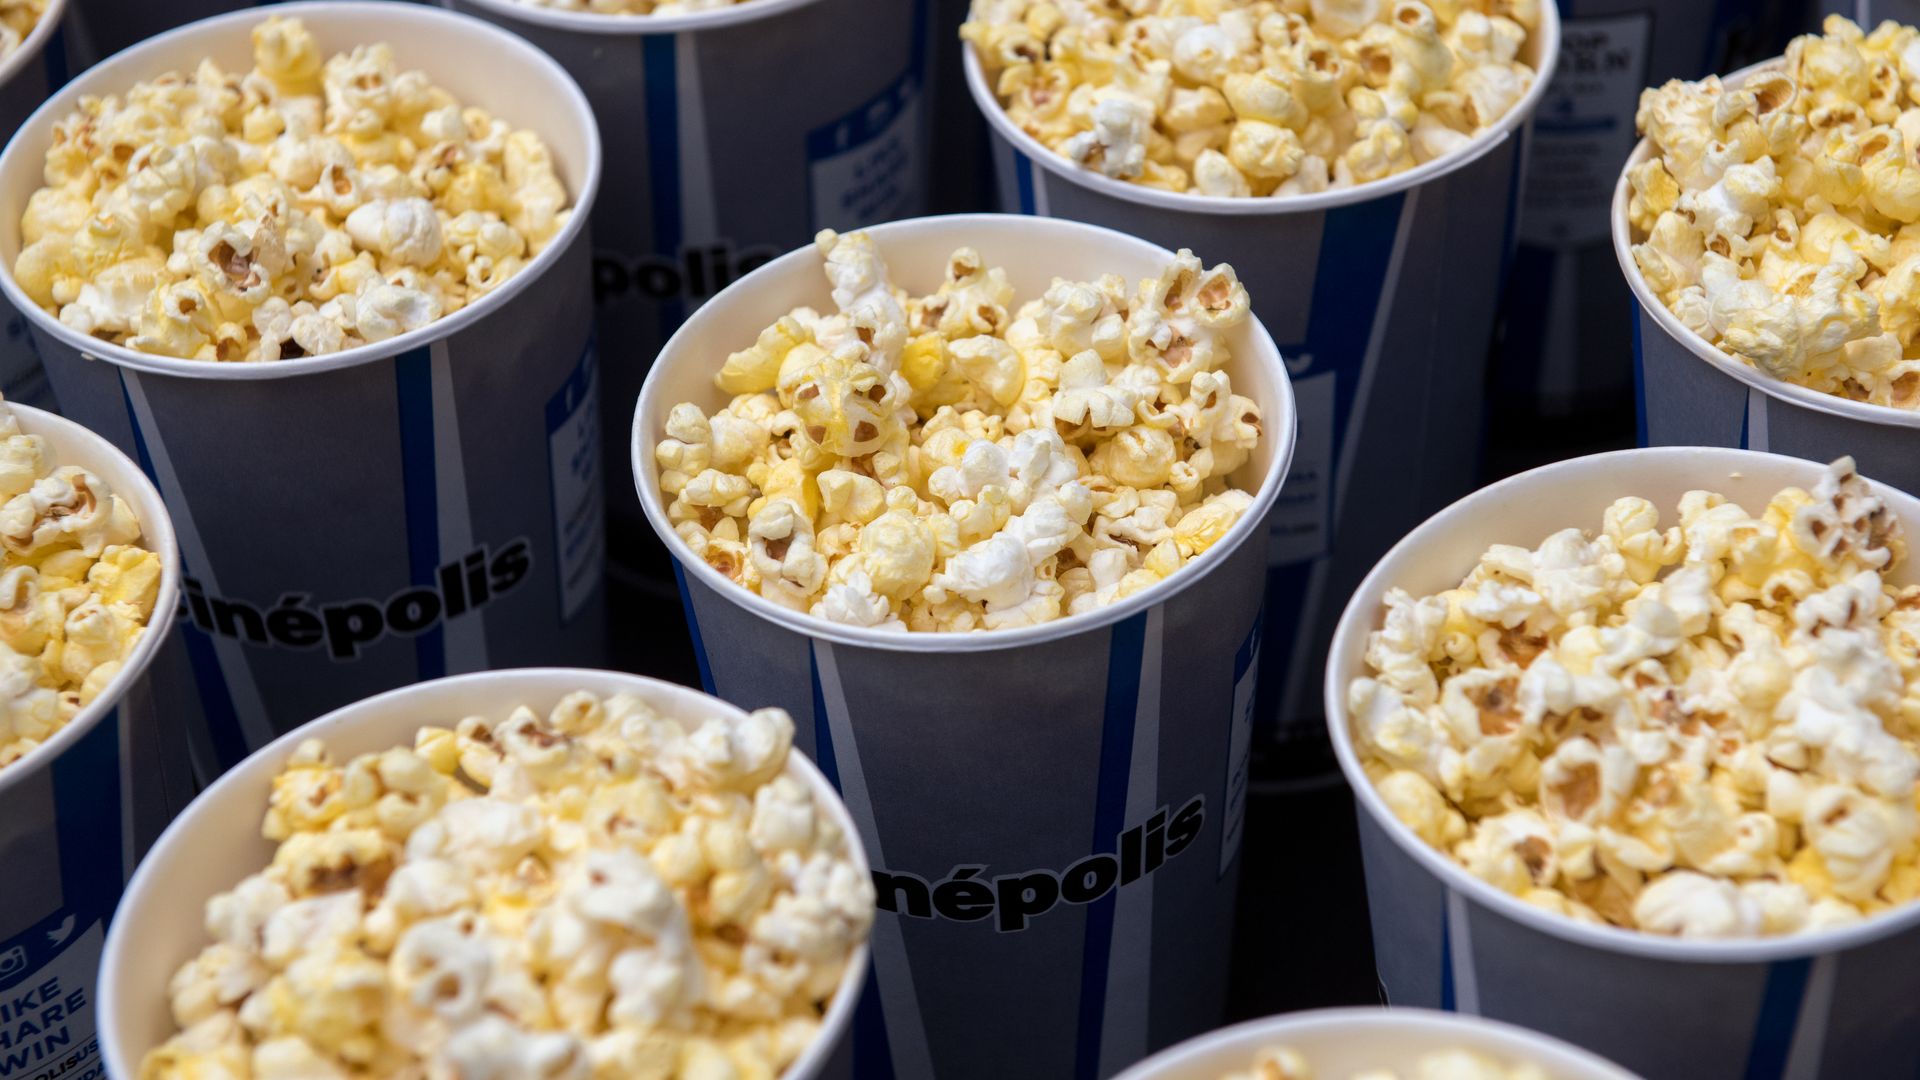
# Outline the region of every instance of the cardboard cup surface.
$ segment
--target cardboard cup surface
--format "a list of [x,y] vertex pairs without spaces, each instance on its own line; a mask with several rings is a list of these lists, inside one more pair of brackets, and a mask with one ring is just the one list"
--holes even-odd
[[[797,304],[833,310],[820,256],[811,246],[784,256],[733,287],[689,320],[654,365],[633,420],[633,454],[643,508],[678,563],[703,680],[712,692],[742,705],[780,705],[797,717],[799,740],[846,796],[874,864],[882,914],[875,930],[874,1020],[858,1030],[859,1064],[905,1077],[1110,1075],[1152,1049],[1213,1026],[1221,1009],[1250,741],[1263,557],[1262,517],[1275,498],[1293,447],[1293,397],[1277,351],[1256,318],[1230,333],[1232,388],[1261,404],[1265,439],[1236,479],[1256,500],[1222,543],[1166,581],[1111,607],[1041,626],[970,634],[889,633],[837,625],[781,608],[725,578],[692,553],[667,522],[653,454],[671,407],[688,400],[711,412],[728,400],[711,382],[723,359]],[[1094,226],[997,214],[903,221],[871,229],[897,284],[915,295],[934,291],[953,250],[971,245],[988,266],[1004,268],[1021,302],[1040,296],[1054,276],[1087,281],[1109,271],[1134,280],[1158,275],[1172,256],[1155,245]]]
[[450,6],[501,24],[548,52],[582,84],[602,127],[609,193],[594,210],[593,298],[605,357],[604,444],[615,563],[666,582],[670,564],[631,498],[634,486],[626,455],[626,426],[650,362],[681,322],[733,281],[827,228],[842,230],[926,213],[929,126],[926,45],[931,0],[758,0],[687,15],[618,16],[537,8],[514,0],[449,0]]
[[148,630],[107,688],[49,740],[9,766],[0,767],[0,999],[9,1005],[0,1015],[0,1078],[99,1075],[95,1033],[96,972],[106,925],[136,860],[194,790],[177,719],[155,709],[145,676],[171,630],[182,577],[174,533],[159,495],[134,464],[101,438],[68,420],[18,404],[11,406],[23,432],[44,437],[52,462],[91,470],[134,509],[142,527],[142,545],[159,555],[164,570]]
[[[317,738],[340,765],[360,754],[413,745],[414,732],[424,726],[450,726],[467,715],[502,716],[522,703],[544,713],[568,693],[583,689],[604,697],[623,692],[639,697],[667,716],[687,722],[740,714],[740,710],[686,687],[625,673],[564,668],[528,668],[448,677],[390,691],[332,712],[289,733],[254,754],[200,794],[161,837],[130,882],[101,961],[100,1041],[110,1076],[137,1077],[141,1058],[176,1031],[168,1005],[168,983],[177,969],[210,943],[203,926],[206,901],[271,863],[276,845],[259,835],[273,778],[302,742]],[[782,1076],[782,1080],[808,1080],[837,1073],[868,967],[865,943],[852,955],[814,1044]],[[784,773],[803,782],[845,835],[854,866],[864,874],[869,864],[858,831],[838,796],[811,761],[794,752]]]
[[[1682,324],[1649,285],[1630,254],[1634,240],[1627,210],[1632,193],[1627,171],[1656,153],[1650,143],[1642,139],[1622,171],[1613,197],[1611,227],[1616,259],[1637,302],[1634,312],[1640,445],[1698,445],[1736,447],[1782,453],[1823,463],[1843,455],[1852,455],[1863,473],[1906,491],[1920,491],[1920,411],[1857,402],[1779,380],[1723,352]],[[1724,82],[1733,86],[1756,72],[1777,68],[1780,61],[1770,61],[1727,76]]]
[[221,363],[147,355],[75,333],[26,299],[10,273],[20,245],[19,212],[38,185],[52,120],[69,112],[80,94],[111,92],[211,56],[229,70],[247,70],[256,11],[239,12],[172,31],[87,72],[46,104],[0,160],[0,287],[26,314],[64,410],[136,458],[161,489],[181,536],[187,604],[180,644],[156,664],[156,686],[169,705],[196,718],[195,764],[208,777],[315,714],[384,689],[452,672],[543,662],[591,662],[601,648],[603,544],[597,365],[591,321],[587,224],[599,182],[599,138],[584,97],[563,70],[528,44],[481,21],[410,3],[276,4],[273,12],[303,18],[327,56],[361,43],[389,42],[401,69],[421,68],[455,96],[544,136],[577,210],[551,246],[493,294],[427,327],[378,344],[326,356],[262,363]]
[[1387,1068],[1400,1076],[1414,1076],[1419,1058],[1435,1051],[1463,1048],[1487,1054],[1507,1065],[1535,1064],[1556,1080],[1633,1080],[1632,1075],[1585,1051],[1517,1026],[1453,1014],[1406,1008],[1338,1008],[1284,1014],[1238,1024],[1181,1043],[1128,1070],[1117,1080],[1217,1080],[1229,1073],[1249,1070],[1256,1054],[1266,1048],[1285,1045],[1300,1051],[1318,1076],[1334,1079]]
[[[50,0],[41,19],[13,53],[0,62],[0,140],[10,139],[53,90],[66,83],[69,74],[65,40],[69,15],[67,0]],[[9,401],[49,410],[57,408],[29,333],[27,321],[10,302],[0,299],[0,319],[4,319],[4,333],[0,335],[0,392]]]
[[1472,489],[1477,473],[1486,364],[1505,265],[1514,247],[1514,223],[1526,125],[1553,76],[1560,48],[1558,8],[1548,0],[1522,55],[1536,70],[1535,84],[1507,116],[1456,153],[1390,178],[1348,189],[1281,199],[1235,199],[1163,192],[1112,179],[1072,163],[1015,126],[995,97],[970,46],[965,61],[970,89],[993,134],[1002,209],[1103,225],[1235,267],[1285,357],[1299,405],[1300,433],[1293,465],[1272,517],[1260,710],[1262,742],[1321,741],[1315,686],[1339,600],[1392,541],[1446,502]]
[[[1585,456],[1521,474],[1462,499],[1412,532],[1389,552],[1355,592],[1335,632],[1324,687],[1331,738],[1356,800],[1379,975],[1390,1002],[1476,1014],[1526,1026],[1590,1049],[1644,1075],[1719,1080],[1881,1075],[1887,1062],[1920,1060],[1920,1026],[1913,1023],[1910,973],[1920,960],[1920,904],[1836,930],[1738,941],[1687,940],[1574,922],[1522,902],[1472,875],[1399,824],[1361,768],[1349,726],[1345,695],[1351,680],[1365,673],[1366,637],[1380,625],[1383,597],[1394,586],[1423,596],[1456,586],[1494,542],[1536,546],[1551,533],[1572,526],[1594,531],[1612,501],[1630,494],[1651,500],[1669,525],[1686,490],[1710,489],[1757,513],[1783,486],[1813,487],[1825,466],[1792,458],[1732,449],[1654,448]],[[1910,533],[1920,528],[1920,500],[1874,481]],[[1896,585],[1920,582],[1920,569],[1911,559],[1889,577]]]

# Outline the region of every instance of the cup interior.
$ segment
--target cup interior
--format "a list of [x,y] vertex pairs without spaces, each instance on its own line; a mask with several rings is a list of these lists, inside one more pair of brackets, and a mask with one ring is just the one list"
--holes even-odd
[[[704,305],[669,341],[650,371],[638,403],[633,434],[633,464],[642,503],[654,527],[678,560],[725,595],[761,599],[716,573],[688,549],[667,520],[654,454],[672,407],[689,401],[711,414],[731,399],[712,382],[728,354],[750,347],[760,331],[799,305],[835,311],[820,255],[811,244],[779,258],[732,285]],[[868,228],[885,259],[894,284],[917,296],[933,292],[941,285],[949,257],[963,245],[978,251],[986,266],[1004,268],[1015,295],[1015,307],[1041,297],[1055,277],[1086,281],[1113,272],[1130,282],[1159,275],[1172,257],[1165,249],[1115,231],[1071,221],[1013,215],[981,214],[912,219]],[[1231,481],[1257,498],[1236,529],[1251,532],[1262,523],[1292,455],[1295,425],[1294,400],[1278,350],[1257,317],[1251,317],[1225,336],[1232,358],[1224,366],[1234,390],[1261,405],[1264,436]],[[1010,644],[1023,629],[969,635],[872,633],[876,639],[973,638]],[[1196,565],[1138,595],[1145,596],[1178,584]],[[1047,626],[1078,625],[1100,613],[1065,618]],[[785,612],[766,602],[776,617]],[[832,626],[807,617],[807,624]]]
[[[1385,555],[1353,594],[1336,629],[1325,674],[1325,706],[1335,751],[1358,802],[1396,843],[1451,887],[1510,917],[1554,935],[1606,949],[1669,959],[1748,962],[1827,951],[1920,921],[1920,903],[1840,929],[1778,937],[1729,941],[1684,940],[1612,927],[1589,926],[1528,905],[1476,877],[1414,835],[1394,817],[1363,770],[1354,744],[1347,707],[1347,685],[1367,672],[1364,657],[1368,635],[1382,625],[1385,593],[1396,586],[1421,597],[1457,586],[1492,543],[1537,547],[1548,535],[1571,526],[1598,533],[1605,509],[1620,497],[1639,496],[1654,503],[1663,529],[1677,524],[1677,503],[1688,490],[1718,491],[1751,513],[1759,513],[1778,490],[1793,485],[1810,491],[1826,469],[1823,463],[1746,450],[1693,447],[1663,447],[1618,451],[1567,460],[1514,476],[1454,503],[1417,528]],[[1920,499],[1878,483],[1874,484],[1913,537],[1920,528]],[[1885,577],[1902,586],[1920,581],[1919,550]]]
[[[548,710],[569,692],[585,689],[603,697],[622,692],[635,694],[669,717],[691,722],[715,716],[742,717],[741,709],[683,686],[623,673],[573,669],[516,669],[445,678],[399,689],[347,706],[294,730],[253,754],[210,786],[170,825],[136,872],[115,916],[103,955],[98,1010],[99,1036],[109,1075],[137,1077],[142,1056],[174,1033],[166,988],[174,972],[209,943],[202,921],[207,900],[270,864],[276,845],[259,834],[274,776],[303,740],[319,739],[340,764],[357,755],[410,744],[419,727],[451,725],[469,714],[500,715],[520,704]],[[837,1035],[849,1022],[867,967],[864,945],[851,959],[813,1048],[789,1069],[789,1076],[802,1077],[829,1053]],[[836,792],[814,765],[796,750],[790,754],[785,773],[803,781],[840,828],[855,866],[864,877],[869,865],[856,828]]]
[[1485,1053],[1509,1065],[1532,1063],[1542,1067],[1557,1080],[1632,1080],[1629,1073],[1586,1051],[1519,1027],[1464,1015],[1406,1008],[1344,1008],[1295,1013],[1248,1022],[1200,1036],[1162,1052],[1121,1075],[1117,1080],[1216,1080],[1227,1073],[1247,1070],[1260,1049],[1280,1045],[1290,1046],[1305,1055],[1316,1076],[1344,1077],[1387,1068],[1401,1076],[1413,1076],[1423,1054],[1460,1047]]
[[[260,377],[342,366],[376,355],[388,355],[449,333],[497,306],[551,262],[583,227],[597,190],[600,153],[598,130],[582,92],[557,64],[524,40],[483,21],[422,4],[320,1],[244,9],[180,27],[126,50],[80,74],[53,95],[25,122],[0,154],[0,284],[24,316],[86,355],[129,360],[142,367],[210,377]],[[251,29],[271,16],[298,17],[308,26],[324,58],[377,42],[390,45],[399,70],[421,70],[465,105],[480,107],[516,128],[536,131],[549,147],[557,172],[572,199],[577,216],[519,276],[468,307],[409,334],[345,352],[266,365],[218,364],[151,356],[72,331],[27,298],[14,280],[13,268],[22,247],[21,216],[32,194],[44,185],[43,166],[55,123],[70,114],[83,96],[121,95],[134,84],[172,72],[189,72],[205,58],[231,74],[252,69]]]
[[11,766],[0,768],[0,792],[23,780],[36,761],[52,761],[116,707],[128,689],[143,673],[171,631],[179,599],[181,568],[174,528],[158,491],[138,466],[105,439],[69,419],[30,406],[8,403],[22,431],[45,439],[49,459],[56,466],[82,466],[96,475],[133,508],[142,528],[141,545],[161,557],[162,575],[156,602],[145,633],[119,672],[104,691],[50,739]]

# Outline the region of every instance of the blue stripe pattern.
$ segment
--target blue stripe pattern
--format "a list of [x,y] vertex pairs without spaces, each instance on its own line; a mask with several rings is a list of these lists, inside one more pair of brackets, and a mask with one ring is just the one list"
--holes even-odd
[[53,761],[50,768],[55,804],[63,909],[77,918],[76,930],[111,914],[123,885],[119,714],[117,708],[108,712],[91,731]]
[[50,92],[57,92],[70,81],[71,75],[68,62],[65,25],[64,22],[56,26],[43,49],[43,63],[49,86]]
[[[190,668],[218,767],[223,771],[240,763],[249,752],[235,706],[211,638],[189,619],[180,619],[178,630],[187,653]],[[123,401],[139,467],[158,491],[163,491],[126,385],[126,371],[119,371]],[[181,552],[181,574],[184,581],[192,577],[194,568]],[[186,612],[188,601],[183,595],[180,600],[182,615]]]
[[1456,991],[1454,978],[1453,951],[1449,913],[1449,894],[1444,892],[1440,911],[1441,949],[1440,965],[1441,969],[1440,1010],[1448,1012],[1457,1011]]
[[1769,966],[1746,1069],[1744,1073],[1746,1080],[1774,1080],[1783,1074],[1790,1051],[1812,964],[1810,957],[1772,962]]
[[[690,594],[684,569],[676,558],[673,562],[673,569],[698,668],[702,688],[709,695],[718,696],[710,664],[709,655],[705,647],[696,612]],[[815,683],[816,707],[816,723],[824,723],[823,712],[819,707],[819,694],[817,676]],[[835,781],[837,788],[837,779],[829,772],[829,778]],[[823,772],[827,767],[822,764]]]
[[[396,393],[410,580],[415,586],[436,588],[440,549],[434,441],[435,437],[430,347],[421,347],[395,357]],[[438,620],[415,637],[417,676],[421,681],[443,677],[447,672],[444,621]]]
[[1014,166],[1018,191],[1019,213],[1026,215],[1035,215],[1036,206],[1032,163],[1018,147],[1013,147],[1011,151],[1014,156]]
[[[676,42],[678,35],[652,34],[642,37],[648,175],[653,227],[653,251],[677,263],[683,244],[683,200],[679,172],[680,147],[678,113]],[[661,301],[660,308],[663,334],[677,328],[685,317],[685,303],[677,297]]]
[[1637,446],[1650,447],[1647,407],[1647,392],[1644,365],[1644,349],[1642,330],[1645,314],[1637,299],[1632,301],[1632,311],[1631,318],[1633,334],[1634,380]]
[[1752,449],[1749,444],[1751,412],[1750,403],[1747,399],[1747,395],[1743,395],[1738,442],[1739,449]]
[[[1116,853],[1118,836],[1124,826],[1131,767],[1134,726],[1138,709],[1146,613],[1141,613],[1112,626],[1091,853]],[[1098,1076],[1113,927],[1118,887],[1087,905],[1075,1072],[1076,1080],[1094,1080]]]

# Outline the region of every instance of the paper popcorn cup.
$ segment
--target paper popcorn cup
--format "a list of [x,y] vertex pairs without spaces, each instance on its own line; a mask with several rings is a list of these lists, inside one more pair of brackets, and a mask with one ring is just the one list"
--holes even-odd
[[509,0],[447,0],[450,6],[505,26],[551,54],[581,83],[601,123],[610,196],[594,210],[593,296],[605,355],[604,438],[614,563],[665,581],[671,568],[630,497],[625,431],[650,360],[685,318],[734,281],[827,228],[843,230],[926,212],[928,153],[926,43],[931,0],[758,0],[685,15],[621,16],[551,10]]
[[1674,77],[1693,78],[1724,67],[1730,54],[1753,58],[1777,51],[1787,34],[1805,22],[1801,0],[1733,0],[1707,4],[1655,5],[1643,0],[1561,0],[1561,59],[1532,126],[1518,222],[1519,250],[1505,285],[1499,354],[1495,364],[1496,391],[1504,402],[1549,416],[1586,413],[1631,399],[1630,326],[1618,316],[1630,301],[1617,273],[1609,246],[1611,196],[1620,165],[1636,143],[1635,118],[1641,90]]
[[1513,1025],[1464,1016],[1411,1008],[1338,1008],[1284,1014],[1238,1024],[1181,1043],[1124,1072],[1117,1080],[1220,1080],[1225,1074],[1249,1070],[1256,1054],[1267,1047],[1288,1046],[1300,1051],[1318,1075],[1333,1080],[1377,1069],[1389,1069],[1403,1077],[1412,1077],[1422,1055],[1449,1049],[1466,1049],[1484,1053],[1507,1065],[1535,1064],[1556,1080],[1633,1080],[1632,1075],[1586,1051]]
[[[818,254],[811,246],[784,256],[728,290],[690,319],[657,360],[639,401],[631,445],[642,507],[677,562],[702,677],[710,691],[741,705],[779,705],[795,715],[801,744],[844,793],[874,865],[881,912],[874,932],[875,985],[857,1028],[857,1065],[903,1076],[1108,1076],[1154,1048],[1212,1026],[1222,1007],[1250,744],[1263,569],[1262,519],[1275,500],[1293,447],[1294,401],[1277,349],[1255,318],[1230,333],[1232,387],[1260,404],[1267,435],[1237,478],[1256,499],[1220,544],[1167,580],[1108,608],[1039,626],[974,634],[894,633],[836,625],[782,608],[725,578],[689,549],[668,523],[653,454],[671,407],[688,400],[712,411],[728,399],[712,383],[722,358],[796,305],[832,306]],[[1054,276],[1087,281],[1109,272],[1134,280],[1159,274],[1173,255],[1147,242],[1086,224],[975,214],[899,222],[870,229],[900,287],[930,293],[955,248],[969,245],[1006,273],[1019,298],[1039,297]]]
[[[66,0],[50,0],[40,21],[14,52],[0,62],[0,139],[9,139],[49,95],[68,80],[67,27],[70,17]],[[29,334],[26,321],[10,303],[0,299],[0,318],[4,318],[4,334],[0,336],[0,392],[8,401],[46,409],[57,408]]]
[[[1840,929],[1742,941],[1687,940],[1573,921],[1524,903],[1475,876],[1401,826],[1364,772],[1352,741],[1346,705],[1348,683],[1365,672],[1366,638],[1380,624],[1384,594],[1395,586],[1423,596],[1457,585],[1492,543],[1534,544],[1563,527],[1593,528],[1614,499],[1632,494],[1651,500],[1668,524],[1684,491],[1705,488],[1756,511],[1784,486],[1813,487],[1824,464],[1734,449],[1674,447],[1622,451],[1573,459],[1518,475],[1460,500],[1413,531],[1387,554],[1356,590],[1334,635],[1324,686],[1330,729],[1341,767],[1355,793],[1378,970],[1387,998],[1394,1004],[1442,1008],[1516,1023],[1588,1048],[1642,1074],[1716,1080],[1885,1075],[1889,1063],[1920,1061],[1920,1025],[1914,1024],[1910,973],[1920,960],[1920,903]],[[1920,528],[1920,499],[1874,482],[1909,530]],[[1896,585],[1920,582],[1920,570],[1910,561],[1889,577]]]
[[[202,919],[207,900],[270,864],[277,846],[260,835],[273,778],[303,740],[319,739],[337,761],[397,746],[411,746],[415,731],[424,726],[447,726],[467,715],[495,713],[518,704],[549,708],[569,692],[584,690],[603,696],[630,692],[669,717],[739,716],[739,710],[686,687],[624,673],[564,668],[529,668],[452,676],[393,690],[334,711],[296,729],[258,751],[202,792],[164,833],[129,882],[100,964],[100,1047],[110,1077],[137,1077],[143,1056],[176,1032],[168,1004],[168,980],[208,942]],[[781,1080],[804,1080],[844,1074],[848,1036],[869,965],[864,943],[852,956],[813,1045],[782,1074]],[[856,826],[825,776],[799,753],[790,756],[785,774],[803,782],[846,837],[853,864],[864,872],[869,864]]]
[[[1242,199],[1167,193],[1112,179],[1076,165],[1016,127],[998,102],[972,49],[966,48],[968,86],[992,133],[1002,209],[1109,226],[1173,248],[1188,247],[1239,269],[1260,318],[1281,346],[1299,403],[1300,427],[1295,459],[1272,515],[1258,741],[1274,750],[1322,740],[1314,689],[1339,599],[1397,537],[1450,499],[1471,490],[1477,472],[1488,352],[1502,279],[1511,253],[1526,127],[1556,68],[1560,38],[1557,7],[1547,0],[1522,56],[1538,73],[1528,93],[1500,122],[1455,153],[1404,173],[1350,189],[1282,199]],[[1316,755],[1276,753],[1281,769],[1323,764]]]
[[195,790],[177,718],[156,708],[147,682],[149,667],[169,635],[182,577],[174,532],[159,494],[136,465],[103,439],[71,421],[15,403],[13,412],[23,432],[44,437],[53,462],[87,467],[133,508],[142,526],[142,545],[159,555],[164,569],[150,626],[111,684],[53,737],[0,772],[0,1004],[0,1079],[101,1076],[95,1034],[96,973],[107,923],[136,860]]
[[604,646],[597,361],[590,317],[588,217],[599,185],[599,137],[583,94],[560,67],[525,42],[477,20],[410,3],[282,3],[275,11],[302,18],[328,54],[363,43],[390,42],[401,67],[422,69],[459,98],[542,132],[577,210],[561,234],[519,274],[479,301],[422,329],[376,344],[326,356],[258,363],[222,363],[151,356],[76,333],[30,302],[13,279],[21,209],[38,185],[51,125],[84,94],[105,93],[212,56],[232,71],[250,64],[249,32],[262,16],[251,9],[184,27],[126,52],[81,76],[43,106],[0,159],[0,287],[25,314],[64,410],[137,459],[160,488],[179,531],[185,565],[182,663],[166,665],[157,693],[194,721],[195,765],[209,778],[315,713],[387,688],[453,672],[562,660],[591,661]]
[[[1644,139],[1636,147],[1616,185],[1612,209],[1612,237],[1616,260],[1637,302],[1634,327],[1639,439],[1641,445],[1694,445],[1736,447],[1787,454],[1823,463],[1843,455],[1852,455],[1863,473],[1906,491],[1920,491],[1920,411],[1858,402],[1779,380],[1728,355],[1681,323],[1647,282],[1631,255],[1633,237],[1627,211],[1633,193],[1626,171],[1657,153]],[[1780,66],[1776,60],[1728,75],[1724,81],[1733,86],[1757,72]]]

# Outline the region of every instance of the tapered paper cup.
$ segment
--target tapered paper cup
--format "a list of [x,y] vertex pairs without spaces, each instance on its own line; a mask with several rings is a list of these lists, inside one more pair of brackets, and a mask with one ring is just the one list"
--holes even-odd
[[1213,1080],[1250,1069],[1259,1051],[1284,1045],[1300,1052],[1319,1077],[1335,1080],[1385,1068],[1402,1077],[1418,1076],[1417,1066],[1423,1055],[1460,1048],[1485,1054],[1508,1066],[1535,1065],[1555,1080],[1634,1080],[1631,1074],[1586,1051],[1517,1026],[1455,1014],[1408,1008],[1341,1008],[1278,1015],[1235,1025],[1183,1042],[1129,1069],[1117,1080]]
[[[731,288],[690,319],[655,363],[635,415],[633,453],[642,506],[678,564],[703,679],[717,695],[743,705],[779,705],[795,715],[802,744],[845,795],[873,861],[881,911],[875,932],[874,1021],[859,1031],[861,1063],[915,1077],[1110,1075],[1154,1048],[1212,1026],[1222,1006],[1249,751],[1263,571],[1262,518],[1277,494],[1293,445],[1294,407],[1285,371],[1265,329],[1253,318],[1228,335],[1232,387],[1261,405],[1264,438],[1235,480],[1255,497],[1251,509],[1218,545],[1165,581],[1108,608],[1039,626],[974,634],[894,633],[839,625],[781,608],[732,582],[693,553],[668,523],[653,454],[671,407],[688,400],[711,412],[728,400],[712,383],[720,360],[797,304],[833,309],[819,254],[810,247],[788,254]],[[955,248],[973,246],[987,266],[1004,268],[1018,298],[1039,297],[1053,278],[1156,277],[1173,256],[1150,243],[1090,225],[978,214],[913,220],[870,229],[899,286],[916,295],[934,291]]]
[[652,358],[684,319],[732,282],[827,228],[843,230],[926,212],[928,95],[925,50],[931,0],[755,0],[689,14],[625,16],[559,11],[510,0],[448,0],[451,7],[497,22],[552,54],[582,85],[601,123],[610,196],[595,207],[593,293],[605,357],[605,456],[615,564],[666,583],[671,566],[632,501],[625,426]]
[[184,676],[158,688],[168,705],[195,719],[195,762],[209,778],[315,713],[389,688],[449,673],[542,662],[592,662],[602,647],[603,540],[597,366],[591,311],[588,221],[599,184],[599,136],[584,96],[563,70],[524,41],[477,20],[412,3],[284,3],[272,12],[303,19],[326,55],[368,43],[389,42],[401,69],[422,69],[455,96],[545,138],[576,210],[562,232],[516,276],[477,302],[410,334],[336,354],[273,362],[225,363],[151,356],[76,333],[30,302],[13,279],[21,209],[39,184],[52,122],[72,110],[81,95],[110,93],[211,56],[232,72],[251,66],[250,30],[266,15],[249,9],[163,34],[84,74],[48,102],[0,157],[0,288],[25,313],[63,409],[137,459],[159,486],[179,531],[185,563]]
[[[390,691],[329,713],[289,733],[255,753],[203,792],[160,838],[129,884],[101,962],[100,1041],[109,1076],[136,1077],[142,1057],[176,1031],[169,1009],[168,980],[208,943],[203,925],[206,902],[272,862],[276,845],[260,836],[273,779],[302,742],[317,738],[337,762],[394,747],[412,747],[415,732],[426,725],[448,727],[468,715],[500,716],[520,704],[544,713],[568,693],[585,689],[601,697],[630,692],[667,717],[694,724],[713,716],[740,717],[741,710],[691,689],[635,675],[583,669],[528,668],[452,676]],[[848,1035],[869,965],[865,944],[852,955],[813,1045],[782,1074],[781,1080],[806,1080],[843,1074]],[[849,855],[859,872],[869,867],[859,834],[837,794],[811,762],[798,753],[789,757],[785,774],[803,782],[846,837]]]
[[[1651,500],[1669,524],[1684,492],[1705,488],[1758,513],[1783,486],[1814,487],[1825,466],[1788,457],[1736,450],[1674,447],[1623,451],[1573,459],[1511,477],[1447,508],[1398,543],[1358,587],[1335,633],[1324,685],[1330,730],[1341,766],[1355,793],[1379,976],[1391,1003],[1446,1009],[1516,1023],[1585,1047],[1647,1076],[1721,1080],[1885,1075],[1890,1063],[1920,1061],[1920,1024],[1915,1024],[1910,973],[1920,961],[1920,904],[1839,929],[1736,941],[1681,939],[1573,921],[1520,901],[1473,875],[1400,824],[1367,777],[1354,748],[1346,702],[1350,681],[1365,673],[1366,636],[1380,626],[1385,592],[1396,586],[1424,596],[1458,585],[1492,543],[1534,545],[1565,527],[1596,528],[1613,500],[1632,495]],[[1920,528],[1920,500],[1875,482],[1909,532]],[[1890,576],[1897,585],[1920,581],[1911,561]]]
[[160,496],[135,464],[101,438],[68,420],[15,403],[11,408],[23,432],[44,438],[52,462],[89,469],[132,507],[142,529],[140,545],[158,555],[163,566],[158,596],[147,630],[110,684],[60,731],[11,765],[0,767],[0,1004],[0,1079],[101,1076],[95,1034],[98,964],[107,924],[136,860],[195,791],[178,718],[156,708],[148,683],[149,668],[171,631],[180,591],[180,568],[174,533]]
[[[1824,463],[1843,455],[1852,455],[1862,472],[1905,491],[1920,491],[1920,409],[1902,409],[1854,401],[1780,380],[1727,354],[1682,324],[1647,282],[1630,253],[1634,240],[1627,212],[1632,193],[1627,171],[1657,153],[1644,139],[1636,147],[1617,183],[1612,208],[1612,238],[1618,264],[1637,302],[1634,309],[1635,354],[1640,444],[1653,446],[1690,445],[1737,447],[1786,454]],[[1776,69],[1780,62],[1772,61],[1729,75],[1724,82],[1734,85],[1760,71]]]
[[969,86],[992,131],[1002,209],[1100,224],[1171,247],[1187,247],[1240,269],[1259,315],[1285,355],[1299,405],[1300,442],[1272,518],[1260,716],[1262,744],[1322,741],[1315,688],[1339,600],[1391,543],[1425,516],[1472,488],[1478,465],[1487,359],[1502,280],[1512,250],[1525,128],[1556,67],[1560,40],[1557,8],[1548,0],[1521,57],[1537,71],[1533,87],[1500,122],[1452,154],[1387,179],[1339,191],[1275,199],[1208,197],[1151,190],[1082,168],[1016,127],[998,102],[971,47],[965,56]]

